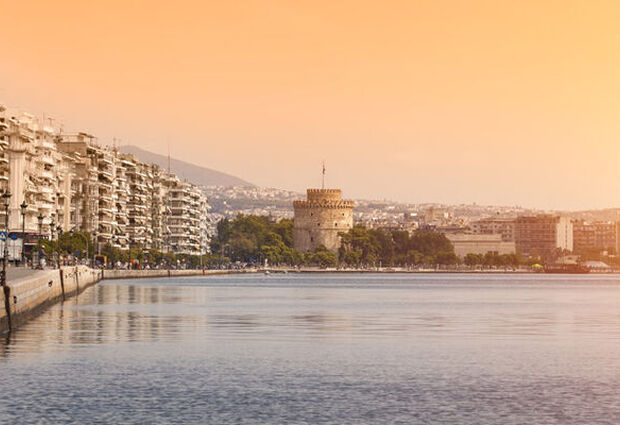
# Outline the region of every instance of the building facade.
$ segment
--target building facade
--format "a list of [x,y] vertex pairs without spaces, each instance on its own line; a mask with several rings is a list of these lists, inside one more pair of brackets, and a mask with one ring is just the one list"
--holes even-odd
[[315,250],[318,246],[325,246],[328,250],[336,252],[340,246],[340,239],[339,232],[345,232],[353,227],[353,211],[354,205],[353,201],[341,200],[341,189],[307,189],[307,199],[294,201],[294,247],[302,252]]
[[[180,180],[174,175],[153,164],[147,164],[130,155],[119,154],[115,149],[99,146],[95,137],[85,133],[63,134],[57,128],[42,125],[41,121],[29,115],[8,116],[5,109],[0,107],[0,192],[11,192],[9,208],[9,231],[24,236],[28,253],[40,238],[56,238],[60,232],[73,230],[90,233],[99,252],[106,244],[122,249],[137,247],[148,250],[153,249],[191,255],[206,253],[208,249],[207,224],[209,220],[209,207],[206,196],[196,185]],[[173,234],[169,226],[173,224],[177,225],[176,230],[183,229]],[[27,204],[22,221],[21,203]],[[4,211],[2,211],[0,226],[4,227]],[[182,204],[184,208],[172,210]]]
[[515,219],[515,240],[517,251],[526,256],[543,256],[550,255],[559,251],[573,251],[573,225],[571,220],[567,217],[540,214],[535,216],[520,216]]
[[611,252],[616,251],[617,245],[617,235],[618,231],[616,222],[589,222],[581,220],[577,220],[573,222],[573,252],[580,254],[593,250],[606,251]]
[[516,253],[515,241],[505,241],[501,234],[446,234],[445,236],[453,245],[455,254],[461,258],[465,257],[468,254],[477,254],[484,255],[488,253],[503,255]]
[[515,240],[515,219],[511,218],[489,217],[491,218],[484,218],[478,221],[474,221],[470,224],[472,233],[479,235],[484,235],[497,234],[501,235],[502,241],[510,242]]

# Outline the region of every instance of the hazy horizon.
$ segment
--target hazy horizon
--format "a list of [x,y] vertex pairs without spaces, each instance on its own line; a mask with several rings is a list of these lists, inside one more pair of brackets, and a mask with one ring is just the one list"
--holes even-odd
[[234,175],[255,184],[303,192],[305,188],[320,185],[321,162],[327,161],[327,185],[342,188],[345,198],[390,199],[401,202],[522,206],[528,208],[575,210],[620,207],[620,97],[620,34],[617,30],[620,6],[613,2],[393,2],[380,8],[376,2],[315,2],[291,3],[271,1],[229,3],[113,1],[102,4],[74,1],[4,2],[0,36],[5,41],[0,59],[0,103],[60,119],[68,131],[86,131],[97,136],[102,144],[132,144],[155,153],[167,154],[168,144],[175,158]]

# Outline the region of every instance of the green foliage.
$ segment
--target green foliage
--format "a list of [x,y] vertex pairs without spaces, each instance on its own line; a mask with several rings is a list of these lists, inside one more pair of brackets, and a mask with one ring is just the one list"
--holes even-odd
[[432,231],[419,231],[410,236],[407,231],[394,231],[390,232],[380,229],[368,229],[358,224],[347,232],[340,233],[342,243],[339,252],[339,261],[347,265],[356,267],[365,266],[376,266],[380,264],[384,266],[401,265],[440,264],[445,265],[458,264],[459,260],[455,254],[451,243],[443,234]]
[[65,232],[58,238],[58,244],[62,254],[76,254],[79,252],[81,258],[90,257],[94,256],[94,244],[88,232]]
[[312,252],[308,252],[304,254],[304,264],[309,265],[317,266],[325,268],[330,267],[335,267],[338,263],[338,259],[336,255],[325,247],[320,245]]
[[489,252],[489,253],[483,255],[470,253],[464,257],[464,263],[471,267],[477,266],[492,267],[516,267],[523,263],[521,257],[516,254],[510,254],[498,255],[498,254]]
[[293,248],[293,221],[285,219],[276,222],[265,216],[245,215],[238,215],[234,220],[223,219],[217,224],[218,236],[212,243],[212,252],[227,257],[232,261],[252,262],[261,263],[266,260],[271,265],[285,264],[292,265],[297,265],[303,262],[302,254]]
[[90,235],[86,232],[65,232],[56,240],[40,239],[36,246],[37,251],[42,246],[46,256],[54,254],[66,255],[70,254],[75,256],[79,251],[80,255],[80,258],[91,257],[94,253],[94,245]]

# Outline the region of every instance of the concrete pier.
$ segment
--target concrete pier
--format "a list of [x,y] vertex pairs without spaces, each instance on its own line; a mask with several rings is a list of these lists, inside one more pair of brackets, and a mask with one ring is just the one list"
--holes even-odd
[[215,275],[224,274],[249,273],[253,271],[223,270],[97,270],[84,266],[71,266],[53,270],[10,269],[7,275],[8,297],[0,289],[0,333],[13,329],[39,314],[52,304],[61,301],[78,294],[88,287],[102,279],[121,279]]
[[0,333],[18,326],[41,312],[47,307],[59,301],[77,294],[101,279],[101,271],[91,269],[85,266],[72,266],[54,270],[32,270],[20,269],[10,270],[7,276],[7,284],[8,290],[0,291]]
[[205,276],[229,274],[252,273],[257,272],[254,269],[242,270],[176,270],[158,269],[160,270],[103,270],[103,279],[123,279],[144,278],[167,277],[200,276]]

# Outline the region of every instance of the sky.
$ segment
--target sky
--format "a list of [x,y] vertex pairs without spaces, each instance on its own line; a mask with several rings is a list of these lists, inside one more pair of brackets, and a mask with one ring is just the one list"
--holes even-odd
[[620,208],[620,3],[616,1],[320,1],[137,1],[133,0],[75,1],[0,0],[2,23],[0,27],[0,103],[60,120],[67,131],[85,131],[97,136],[101,144],[131,144],[174,157],[239,176],[258,185],[302,191],[321,184],[321,162],[326,161],[328,187],[340,187],[347,198],[386,199],[410,202],[472,203],[558,209]]

